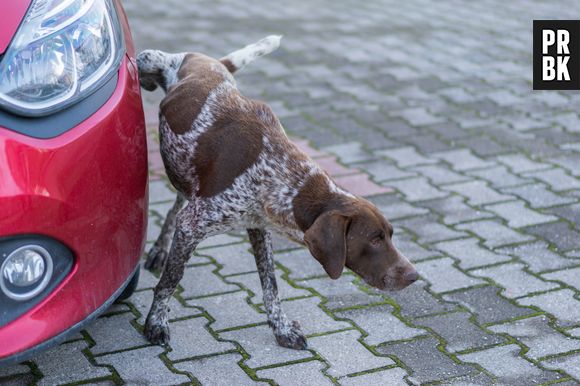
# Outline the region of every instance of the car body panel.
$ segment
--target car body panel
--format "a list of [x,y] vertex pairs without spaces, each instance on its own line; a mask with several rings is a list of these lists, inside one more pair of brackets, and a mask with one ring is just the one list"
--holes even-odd
[[0,24],[0,55],[4,53],[8,47],[20,24],[26,13],[31,2],[31,0],[11,0],[2,2],[2,21]]

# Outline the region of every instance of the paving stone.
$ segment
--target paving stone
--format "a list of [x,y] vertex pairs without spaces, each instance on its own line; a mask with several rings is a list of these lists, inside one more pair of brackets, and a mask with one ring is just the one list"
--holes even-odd
[[515,345],[509,345],[490,348],[476,352],[458,356],[460,360],[467,362],[476,363],[480,365],[490,373],[497,377],[499,382],[503,384],[516,385],[528,385],[545,383],[545,382],[562,378],[558,373],[539,369],[529,362],[519,356],[520,348]]
[[480,324],[495,323],[534,313],[533,309],[519,307],[514,305],[498,295],[499,289],[495,287],[485,286],[486,287],[473,288],[443,296],[444,300],[449,301],[457,302],[464,306],[476,315],[476,319]]
[[448,225],[453,225],[458,223],[493,217],[493,214],[485,211],[472,208],[464,203],[465,199],[459,196],[453,195],[442,199],[426,201],[421,203],[421,205],[429,208],[441,215],[444,223]]
[[0,378],[6,377],[13,376],[17,374],[24,374],[30,372],[31,370],[28,366],[20,364],[15,364],[17,365],[13,365],[6,367],[1,367],[0,370]]
[[[580,266],[575,268],[571,268],[559,271],[548,273],[543,274],[542,277],[549,280],[557,280],[562,282],[580,291]],[[580,264],[580,259],[576,261]]]
[[360,332],[351,330],[332,334],[319,336],[309,339],[309,346],[317,352],[326,360],[330,367],[327,371],[328,374],[335,377],[340,377],[352,373],[356,373],[376,368],[396,364],[392,359],[384,357],[378,357],[373,354],[357,341],[360,337]]
[[411,205],[405,202],[398,202],[398,203],[387,205],[377,205],[379,210],[390,220],[400,219],[403,218],[420,215],[429,213],[427,209],[422,208]]
[[571,229],[568,224],[561,222],[549,223],[526,228],[526,233],[530,233],[538,236],[553,244],[559,251],[578,250],[579,248],[580,232]]
[[157,284],[159,282],[159,278],[157,277],[151,272],[145,269],[141,266],[140,270],[140,274],[138,286],[137,286],[136,290],[149,289],[154,288]]
[[576,227],[576,229],[580,230],[580,204],[576,204],[567,206],[562,206],[555,208],[551,208],[550,212],[568,220],[572,224]]
[[412,202],[439,198],[447,196],[449,194],[434,187],[423,177],[417,177],[403,180],[389,181],[388,185],[400,191],[404,195],[407,200]]
[[286,366],[277,367],[258,371],[257,374],[258,378],[271,379],[281,386],[308,385],[326,385],[330,386],[333,385],[329,378],[325,377],[321,371],[327,366],[323,363],[318,361],[309,361]]
[[368,334],[363,340],[368,344],[374,346],[385,342],[409,339],[418,336],[426,334],[426,330],[408,327],[399,319],[393,315],[394,308],[389,305],[381,305],[372,307],[360,308],[344,311],[334,312],[334,315],[340,318],[349,319],[353,321]]
[[492,205],[487,205],[485,208],[495,213],[507,221],[509,227],[517,228],[535,225],[550,222],[556,221],[559,219],[555,216],[547,215],[542,214],[530,209],[526,208],[524,203],[520,201],[510,202]]
[[403,170],[393,165],[389,164],[383,160],[379,160],[368,163],[357,164],[357,167],[364,171],[372,176],[373,180],[380,182],[399,179],[404,178],[412,177],[417,175],[417,173],[409,171]]
[[200,298],[186,301],[188,305],[201,307],[207,311],[216,321],[211,326],[212,329],[217,330],[265,322],[267,319],[265,314],[260,314],[249,305],[246,300],[249,295],[245,292],[238,292],[228,294],[220,295],[204,298]]
[[359,289],[353,282],[357,276],[344,274],[336,280],[332,280],[328,278],[313,279],[299,282],[299,286],[313,289],[326,299],[325,307],[329,309],[337,309],[370,304],[384,302],[384,299],[377,295],[367,293]]
[[229,244],[239,243],[243,238],[239,237],[226,234],[222,234],[210,237],[201,242],[196,249],[198,252],[203,253],[204,248],[209,248],[217,246],[221,246]]
[[439,164],[436,165],[432,165],[416,166],[411,169],[421,173],[425,177],[429,179],[433,184],[437,185],[460,182],[466,181],[471,178],[455,172],[454,172],[443,166]]
[[[208,331],[205,327],[209,322],[206,318],[202,317],[188,319],[170,322],[171,341],[169,346],[173,349],[166,355],[170,360],[175,361],[195,357],[213,354],[235,349],[235,346],[229,342],[221,342],[215,339]],[[210,326],[213,328],[215,323]]]
[[452,168],[457,171],[462,171],[474,169],[488,168],[494,165],[491,162],[482,160],[482,159],[474,155],[467,149],[455,149],[449,151],[441,152],[432,154],[432,156],[444,160],[451,165]]
[[549,185],[551,189],[557,192],[567,190],[580,188],[580,180],[571,176],[567,174],[561,169],[550,169],[552,170],[539,171],[531,173],[526,174],[526,176],[536,178],[544,182]]
[[419,261],[429,258],[439,256],[442,254],[435,250],[426,249],[421,246],[414,241],[412,236],[407,232],[396,228],[393,237],[393,243],[399,251],[401,251],[412,263]]
[[148,220],[146,239],[148,241],[154,242],[160,234],[161,228],[160,224],[159,224],[161,220],[156,216],[150,213]]
[[305,350],[295,350],[282,347],[278,345],[270,327],[264,325],[219,333],[219,335],[222,339],[237,341],[250,356],[244,363],[249,367],[254,368],[268,366],[302,359],[312,357],[312,353]]
[[177,370],[189,373],[199,381],[202,385],[209,384],[219,386],[241,385],[239,386],[260,384],[265,386],[267,382],[256,382],[251,379],[238,364],[242,359],[241,355],[237,354],[226,354],[203,358],[192,361],[181,362],[174,365]]
[[[180,294],[181,297],[186,298],[191,298],[226,292],[236,291],[240,290],[240,287],[236,285],[226,283],[213,272],[217,268],[213,265],[204,265],[202,266],[187,267],[185,270],[184,275],[179,285],[184,289]],[[254,275],[258,276],[255,272]]]
[[439,224],[433,216],[422,216],[403,220],[397,223],[409,231],[417,235],[419,243],[429,243],[458,238],[460,237],[467,236],[467,233],[455,231],[446,226]]
[[323,276],[327,277],[326,273],[319,262],[313,258],[308,250],[303,248],[283,253],[279,253],[275,255],[275,260],[290,270],[289,278],[293,280],[316,276]]
[[401,148],[376,151],[375,154],[387,157],[395,161],[399,167],[406,168],[410,166],[429,164],[437,163],[437,160],[430,158],[424,156],[417,152],[415,148],[411,147],[401,147]]
[[198,250],[197,253],[210,256],[223,266],[218,272],[222,275],[226,275],[251,272],[256,272],[257,270],[254,255],[249,251],[250,245],[247,243],[243,243],[239,244],[235,244]]
[[506,341],[501,336],[487,333],[470,321],[471,315],[465,312],[456,312],[448,314],[438,315],[414,320],[415,325],[429,327],[444,339],[446,343],[446,350],[450,352],[455,352],[498,344]]
[[77,341],[71,343],[60,345],[35,357],[33,361],[36,365],[44,377],[35,384],[40,385],[52,385],[69,383],[110,376],[111,372],[109,369],[92,365],[83,354],[82,351],[88,347],[86,341]]
[[[257,273],[250,273],[228,277],[228,281],[234,283],[238,283],[253,292],[252,302],[256,304],[263,302],[263,294],[259,276]],[[278,270],[276,272],[277,281],[276,279],[280,299],[286,299],[304,296],[309,296],[312,294],[307,290],[293,287],[285,280],[281,278],[282,272]]]
[[366,174],[361,173],[357,174],[353,174],[334,178],[334,180],[338,186],[351,193],[358,196],[370,196],[393,192],[393,189],[379,185],[370,180],[369,176]]
[[405,365],[414,371],[408,378],[413,384],[422,384],[438,380],[442,380],[475,372],[475,368],[470,365],[462,364],[458,364],[454,362],[435,347],[440,343],[436,338],[425,338],[411,341],[386,345],[378,347],[377,351],[383,354],[393,355],[400,359]]
[[514,337],[529,348],[525,355],[533,360],[537,360],[543,357],[560,354],[580,349],[580,340],[569,338],[548,326],[548,318],[544,316],[537,316],[508,323],[489,327],[489,329],[495,332],[508,334],[509,336]]
[[321,300],[318,298],[306,298],[295,300],[282,302],[282,307],[289,319],[298,321],[301,324],[302,330],[306,335],[335,331],[353,327],[348,322],[335,320],[323,311],[319,306]]
[[484,245],[488,247],[493,248],[509,244],[519,243],[535,239],[532,236],[520,234],[505,226],[493,220],[483,220],[457,225],[456,228],[462,230],[469,231],[473,233],[484,240]]
[[553,252],[548,248],[548,244],[541,242],[535,242],[516,246],[499,249],[497,252],[515,255],[529,267],[530,271],[535,273],[550,270],[554,270],[572,266],[579,263],[580,260],[571,258],[564,258]]
[[442,122],[444,119],[440,117],[435,116],[428,111],[424,108],[409,108],[411,109],[400,110],[392,112],[391,114],[396,117],[400,117],[404,119],[409,122],[413,126],[419,126],[430,125]]
[[440,313],[453,310],[457,307],[453,303],[441,302],[425,290],[426,284],[423,280],[418,280],[417,282],[401,291],[392,292],[388,293],[388,297],[392,299],[400,308],[400,313],[403,318],[416,317]]
[[543,366],[549,369],[557,370],[559,369],[564,371],[576,379],[576,381],[580,381],[580,353],[565,356],[552,359],[542,362]]
[[554,315],[558,320],[558,325],[565,326],[573,324],[577,324],[580,319],[580,300],[574,298],[575,292],[569,289],[560,290],[534,296],[518,299],[517,302],[525,306],[533,305]]
[[[136,318],[132,313],[125,313],[108,317],[102,317],[98,319],[86,329],[89,334],[96,344],[91,348],[91,352],[96,355],[99,354],[147,345],[149,343],[142,334],[133,327],[130,322]],[[118,331],[124,331],[120,335]]]
[[355,142],[349,142],[338,145],[328,146],[321,149],[325,152],[333,153],[337,156],[340,162],[346,165],[359,162],[372,161],[374,157],[369,153],[364,150],[361,143]]
[[[144,327],[146,317],[151,307],[153,299],[153,290],[143,291],[136,292],[130,297],[130,302],[141,315],[137,320],[137,323]],[[169,315],[170,320],[200,315],[203,312],[197,308],[182,305],[174,296],[169,301],[169,306],[170,310]]]
[[541,170],[546,169],[551,167],[551,165],[539,162],[533,161],[521,154],[509,154],[511,155],[500,156],[497,158],[499,162],[503,163],[510,168],[513,172],[517,174],[527,172]]
[[509,256],[493,252],[479,245],[479,240],[472,238],[455,240],[437,243],[433,246],[454,258],[459,260],[459,267],[463,269],[470,269],[506,261],[513,259]]
[[544,208],[552,206],[571,203],[577,200],[573,198],[560,196],[548,190],[544,184],[538,183],[539,184],[534,184],[503,189],[502,192],[519,196],[520,197],[527,201],[532,208]]
[[490,278],[500,285],[504,288],[502,295],[509,298],[515,298],[527,295],[531,293],[544,291],[560,287],[555,283],[545,282],[524,271],[524,265],[519,263],[511,263],[470,271],[473,275]]
[[479,374],[460,377],[453,380],[445,383],[446,385],[459,386],[482,386],[494,384],[495,381],[490,377],[483,373],[479,373]]
[[454,260],[450,258],[441,258],[420,262],[415,264],[416,267],[421,276],[428,280],[431,283],[430,290],[437,293],[447,292],[476,285],[486,283],[482,280],[468,276],[455,267],[454,266]]
[[491,186],[496,187],[506,187],[520,185],[530,181],[529,180],[519,177],[509,172],[505,166],[499,166],[491,168],[482,170],[472,171],[468,174],[481,178],[490,182]]
[[22,374],[7,378],[1,378],[0,376],[0,384],[2,384],[2,386],[23,386],[35,384],[35,376],[31,373],[27,374]]
[[149,183],[149,201],[152,203],[157,203],[165,201],[174,201],[176,197],[176,193],[169,188],[169,184],[165,181],[161,180],[159,181],[154,181]]
[[353,377],[349,377],[340,379],[341,386],[357,386],[378,385],[382,384],[392,386],[405,386],[408,384],[403,380],[407,374],[402,368],[392,368],[382,371],[369,373]]
[[501,194],[488,187],[487,184],[481,181],[470,181],[468,182],[446,185],[442,187],[442,189],[455,192],[467,198],[470,205],[481,205],[504,201],[507,201],[514,198],[513,196]]
[[154,346],[102,356],[96,359],[100,365],[109,365],[113,366],[125,383],[131,385],[143,385],[147,384],[164,385],[173,385],[191,381],[187,376],[171,372],[159,357],[164,351],[164,347]]

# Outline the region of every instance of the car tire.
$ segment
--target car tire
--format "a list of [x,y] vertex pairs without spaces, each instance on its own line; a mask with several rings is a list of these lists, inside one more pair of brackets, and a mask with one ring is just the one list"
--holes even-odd
[[140,273],[140,266],[135,272],[127,285],[123,291],[119,296],[116,301],[117,302],[128,299],[134,292],[136,289],[139,281]]

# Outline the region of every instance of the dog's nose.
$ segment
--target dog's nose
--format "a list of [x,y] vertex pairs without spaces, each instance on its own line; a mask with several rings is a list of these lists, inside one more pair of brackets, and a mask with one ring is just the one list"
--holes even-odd
[[404,277],[407,282],[412,283],[416,281],[419,277],[419,275],[417,271],[413,270],[413,271],[406,273]]

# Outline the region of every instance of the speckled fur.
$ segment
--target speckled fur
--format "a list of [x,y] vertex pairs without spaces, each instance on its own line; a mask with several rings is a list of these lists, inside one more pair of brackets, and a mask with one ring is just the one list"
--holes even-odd
[[[269,228],[303,244],[304,234],[294,219],[293,201],[308,178],[314,175],[322,175],[330,191],[351,199],[355,197],[337,186],[324,171],[288,139],[279,121],[267,105],[243,97],[238,91],[230,71],[246,63],[276,48],[268,38],[225,57],[229,62],[214,61],[203,71],[213,71],[211,79],[217,74],[222,76],[222,82],[203,97],[205,101],[189,130],[183,133],[174,133],[164,116],[160,113],[160,149],[168,175],[180,195],[167,217],[160,236],[148,255],[146,268],[159,268],[164,266],[162,276],[155,290],[154,300],[145,324],[145,334],[152,343],[165,344],[169,341],[167,302],[182,278],[185,264],[199,242],[210,236],[235,230],[247,229],[254,252],[263,291],[264,303],[269,323],[279,344],[286,347],[305,349],[306,341],[297,322],[290,322],[282,310],[278,296]],[[195,169],[195,159],[199,138],[211,129],[217,120],[232,110],[257,117],[261,129],[262,147],[257,160],[239,175],[228,188],[210,197],[202,197],[199,193],[201,171]],[[158,51],[147,50],[139,55],[138,62],[142,85],[147,89],[153,89],[157,84],[170,93],[174,84],[179,81],[177,73],[186,54],[169,54]],[[176,229],[170,251],[168,242],[172,229]],[[187,206],[179,210],[185,201]]]

